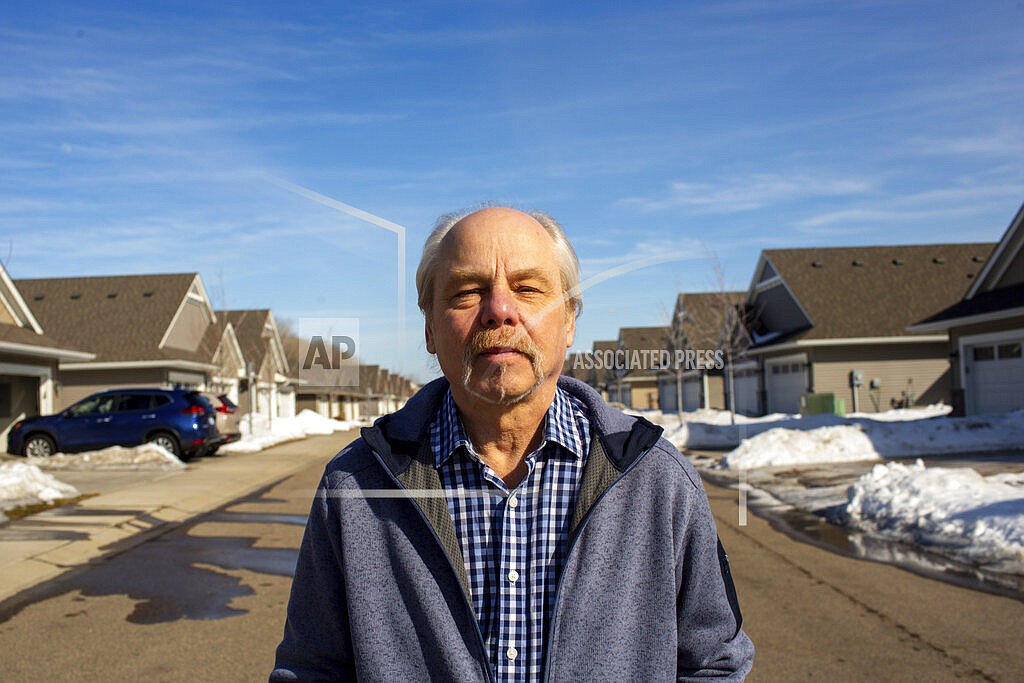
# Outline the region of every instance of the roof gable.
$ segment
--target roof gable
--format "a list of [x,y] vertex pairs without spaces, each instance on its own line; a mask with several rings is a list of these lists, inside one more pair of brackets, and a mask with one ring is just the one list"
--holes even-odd
[[22,328],[27,328],[37,334],[43,334],[42,328],[7,272],[5,267],[0,262],[0,322]]
[[735,318],[735,308],[742,304],[745,296],[744,292],[707,292],[705,293],[682,293],[678,295],[672,323],[668,336],[670,341],[677,343],[680,350],[691,349],[716,349],[726,329]]
[[196,273],[172,274],[21,279],[15,282],[45,330],[60,344],[93,352],[99,362],[178,360],[209,362],[201,348],[192,350],[167,347],[163,342],[187,296],[194,289],[199,277]]
[[245,361],[253,363],[258,372],[268,362],[274,373],[287,374],[289,369],[283,343],[272,313],[269,309],[256,309],[252,310],[236,310],[219,312],[233,327]]
[[[759,290],[755,282],[747,298],[757,319],[754,329],[755,342],[765,343],[796,334],[806,340],[906,336],[905,327],[961,299],[995,245],[991,243],[951,244],[765,250],[762,258],[770,262],[781,280],[781,285]],[[809,325],[800,326],[792,312],[782,310],[788,297],[805,313]],[[784,286],[791,296],[772,295],[780,286]]]
[[982,293],[1024,283],[1024,205],[1023,203],[979,275],[968,291],[964,298],[969,300]]

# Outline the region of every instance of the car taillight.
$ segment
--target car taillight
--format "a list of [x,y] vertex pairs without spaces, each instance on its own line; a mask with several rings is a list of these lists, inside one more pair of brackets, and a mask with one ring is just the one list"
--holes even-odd
[[216,411],[220,413],[229,415],[234,413],[234,410],[225,405],[221,405],[216,408]]
[[205,414],[206,410],[202,406],[198,405],[190,405],[189,407],[181,411],[183,415],[188,415]]

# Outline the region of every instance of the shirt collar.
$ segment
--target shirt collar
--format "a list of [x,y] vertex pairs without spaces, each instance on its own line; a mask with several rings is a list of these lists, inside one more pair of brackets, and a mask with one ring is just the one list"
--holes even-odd
[[[583,410],[582,405],[570,395],[560,388],[556,388],[555,396],[545,415],[544,440],[538,450],[549,443],[557,444],[578,459],[585,457],[585,449],[577,419]],[[460,446],[464,447],[473,459],[479,459],[465,430],[452,395],[449,388],[442,401],[431,431],[436,468],[443,466]]]

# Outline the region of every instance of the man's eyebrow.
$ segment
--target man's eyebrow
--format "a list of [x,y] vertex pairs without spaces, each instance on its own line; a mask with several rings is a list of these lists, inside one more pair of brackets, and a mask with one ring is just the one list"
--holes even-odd
[[[448,279],[449,285],[457,285],[469,282],[480,282],[489,281],[493,275],[490,271],[486,271],[455,267],[450,269]],[[547,283],[551,282],[549,275],[543,268],[524,268],[510,272],[507,277],[511,282],[521,282],[525,280],[537,280]]]

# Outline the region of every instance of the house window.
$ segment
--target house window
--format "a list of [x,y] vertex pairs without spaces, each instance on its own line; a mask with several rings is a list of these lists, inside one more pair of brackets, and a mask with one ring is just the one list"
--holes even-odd
[[1022,358],[1022,348],[1020,343],[1010,343],[1008,344],[1002,344],[998,346],[998,357],[1001,359],[1007,359]]
[[995,347],[991,346],[986,346],[982,347],[973,347],[973,360],[977,362],[980,361],[989,361],[995,359]]

